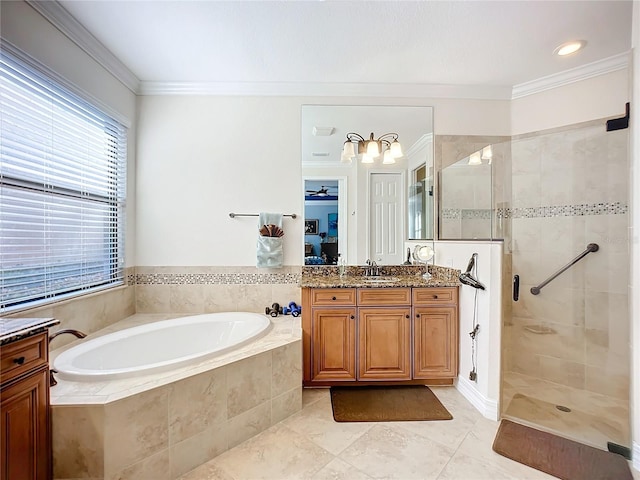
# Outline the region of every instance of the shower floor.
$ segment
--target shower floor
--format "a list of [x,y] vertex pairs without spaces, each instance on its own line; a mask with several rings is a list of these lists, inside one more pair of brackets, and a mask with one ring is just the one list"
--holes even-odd
[[[607,449],[607,442],[612,442],[630,448],[630,426],[628,401],[566,386],[508,371],[503,377],[502,392],[502,417],[506,418],[554,433],[602,449]],[[564,411],[567,407],[570,412]]]

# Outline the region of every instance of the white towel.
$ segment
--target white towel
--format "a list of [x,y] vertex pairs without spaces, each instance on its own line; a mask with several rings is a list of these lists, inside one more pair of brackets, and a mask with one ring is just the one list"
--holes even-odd
[[[278,268],[283,266],[283,246],[282,237],[270,237],[259,234],[257,242],[257,268]],[[258,231],[264,225],[275,225],[282,229],[282,221],[283,215],[278,213],[266,213],[262,212],[259,214]]]

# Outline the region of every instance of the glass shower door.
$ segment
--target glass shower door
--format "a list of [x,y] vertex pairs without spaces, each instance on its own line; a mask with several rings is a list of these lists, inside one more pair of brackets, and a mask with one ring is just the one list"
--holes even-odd
[[[629,261],[628,230],[628,130],[605,132],[604,120],[519,137],[512,140],[511,157],[512,201],[507,213],[511,220],[511,247],[505,262],[511,265],[511,274],[520,276],[519,298],[508,306],[503,329],[503,372],[501,409],[503,416],[604,449],[611,442],[628,447],[630,443],[629,423],[630,327],[627,292]],[[589,244],[598,244],[598,250],[589,252],[536,291],[538,286],[586,251]]]

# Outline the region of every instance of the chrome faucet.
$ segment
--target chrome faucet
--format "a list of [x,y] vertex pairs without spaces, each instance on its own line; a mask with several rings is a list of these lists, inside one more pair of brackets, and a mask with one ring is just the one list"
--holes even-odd
[[376,262],[369,259],[368,258],[366,262],[367,266],[365,269],[365,276],[379,276],[380,271],[378,266]]
[[[78,338],[85,338],[86,334],[78,330],[72,329],[65,329],[57,331],[49,336],[49,342],[55,338],[60,335],[65,334],[69,334],[73,335]],[[56,369],[51,368],[49,371],[50,377],[50,387],[57,385],[57,381],[54,377],[54,373],[58,373]]]
[[49,336],[49,341],[53,340],[55,338],[60,335],[65,334],[71,334],[78,338],[85,338],[86,334],[78,330],[72,329],[65,329],[57,331]]

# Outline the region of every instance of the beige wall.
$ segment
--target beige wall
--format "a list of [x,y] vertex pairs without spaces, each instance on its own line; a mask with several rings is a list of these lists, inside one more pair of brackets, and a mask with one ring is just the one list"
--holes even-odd
[[[301,106],[308,103],[344,104],[346,99],[279,97],[151,96],[139,98],[137,194],[137,228],[136,257],[139,266],[255,266],[256,219],[248,218],[229,219],[228,212],[258,213],[262,210],[302,214],[300,122]],[[384,99],[349,99],[349,104],[435,105],[434,122],[436,133],[491,135],[509,133],[508,101],[490,101],[434,99]],[[302,265],[303,224],[300,220],[284,219],[284,265]]]
[[628,69],[617,71],[602,75],[512,100],[511,105],[511,135],[517,135],[580,123],[586,121],[600,118],[617,117],[624,115],[624,104],[629,101],[629,84]]

